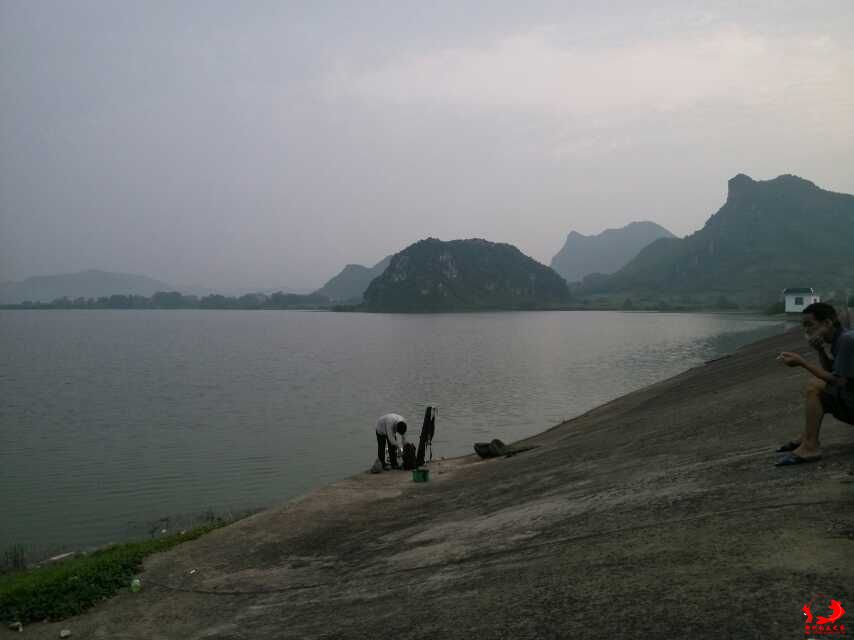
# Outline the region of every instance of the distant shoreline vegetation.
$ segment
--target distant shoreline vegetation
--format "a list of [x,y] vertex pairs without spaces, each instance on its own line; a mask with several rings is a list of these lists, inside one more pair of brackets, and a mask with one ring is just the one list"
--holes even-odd
[[334,303],[326,297],[313,294],[304,295],[296,294],[248,294],[238,297],[229,297],[221,295],[212,295],[201,297],[173,292],[159,292],[150,297],[138,295],[125,295],[117,294],[96,298],[59,298],[49,302],[27,301],[17,304],[1,304],[0,310],[221,310],[306,310],[348,312],[389,313],[431,313],[497,311],[530,311],[579,310],[587,307],[575,305],[539,305],[524,303],[513,306],[488,306],[461,308],[425,308],[394,310],[395,311],[368,309],[365,305]]
[[[315,294],[247,294],[237,297],[214,294],[202,297],[174,292],[159,292],[150,296],[117,294],[95,298],[59,298],[49,302],[27,301],[17,304],[0,304],[2,310],[247,310],[313,310],[317,311],[385,313],[390,312],[370,309],[363,305],[334,303],[327,297]],[[615,296],[583,298],[564,305],[549,305],[521,304],[513,306],[490,306],[456,309],[441,308],[429,309],[396,310],[391,313],[430,313],[508,311],[575,311],[579,310],[665,312],[751,312],[764,311],[770,314],[783,313],[782,303],[771,308],[761,309],[747,305],[736,304],[724,296],[712,301],[704,300],[639,295],[634,297]],[[851,299],[850,306],[854,306],[854,298]]]
[[[201,297],[172,291],[155,293],[151,296],[115,294],[96,298],[58,298],[50,302],[27,301],[17,304],[0,304],[1,310],[98,310],[113,309],[136,310],[308,310],[342,312],[395,313],[430,313],[506,311],[574,311],[578,310],[664,312],[764,312],[770,315],[782,314],[784,310],[782,301],[764,307],[754,304],[740,304],[725,295],[707,296],[664,295],[649,293],[638,293],[626,295],[597,295],[575,298],[572,302],[560,305],[523,303],[505,306],[486,305],[466,308],[453,308],[380,310],[368,308],[364,305],[335,303],[325,296],[314,294],[289,294],[278,292],[271,294],[253,293],[235,297],[213,294]],[[854,295],[847,301],[849,307],[854,307]],[[831,303],[844,305],[844,301],[837,301],[830,299]]]
[[295,309],[316,310],[334,308],[328,297],[312,294],[289,294],[278,292],[271,294],[251,293],[236,297],[213,294],[201,297],[193,295],[185,295],[175,291],[155,292],[152,296],[114,294],[95,298],[57,298],[50,302],[27,301],[17,304],[0,305],[1,309],[135,309],[139,310],[152,309],[211,309],[228,310]]

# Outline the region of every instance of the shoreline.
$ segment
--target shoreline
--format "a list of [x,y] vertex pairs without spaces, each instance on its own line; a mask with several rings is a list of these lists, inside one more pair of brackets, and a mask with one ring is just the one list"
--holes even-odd
[[[800,607],[816,592],[845,600],[854,576],[854,498],[851,484],[854,467],[854,430],[828,417],[822,434],[823,462],[790,469],[774,468],[773,448],[799,430],[803,377],[773,362],[773,354],[783,349],[806,350],[793,332],[745,346],[731,355],[620,397],[571,420],[513,444],[538,444],[537,448],[508,459],[478,460],[473,454],[432,463],[430,483],[413,484],[407,474],[358,474],[247,518],[146,561],[141,594],[124,593],[76,618],[26,629],[35,637],[54,637],[61,626],[85,637],[117,637],[298,638],[361,637],[382,622],[382,634],[403,638],[438,637],[588,638],[661,636],[676,632],[679,637],[783,637],[803,631]],[[739,615],[720,616],[737,602]]]
[[532,308],[486,308],[419,310],[406,311],[299,307],[287,308],[269,308],[247,309],[221,308],[127,308],[117,307],[87,308],[34,306],[0,305],[0,311],[116,311],[139,312],[166,311],[186,312],[201,311],[258,312],[269,311],[290,311],[359,314],[420,315],[495,313],[546,312],[601,311],[628,313],[689,313],[743,315],[754,315],[772,318],[796,316],[796,314],[767,314],[760,308],[726,309],[699,307],[643,308],[627,309],[610,306],[580,306]]

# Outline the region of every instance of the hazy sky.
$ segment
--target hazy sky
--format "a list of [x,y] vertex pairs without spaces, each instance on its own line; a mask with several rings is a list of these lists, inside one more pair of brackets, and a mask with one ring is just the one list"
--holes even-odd
[[768,2],[590,2],[451,1],[323,2],[0,0],[0,281],[91,268],[146,274],[174,284],[237,288],[317,287],[348,262],[370,264],[422,237],[479,237],[508,242],[547,264],[571,229],[591,234],[638,219],[651,219],[682,235],[696,230],[724,202],[727,179],[741,171],[761,180],[793,172],[829,189],[854,193],[854,2],[776,0]]

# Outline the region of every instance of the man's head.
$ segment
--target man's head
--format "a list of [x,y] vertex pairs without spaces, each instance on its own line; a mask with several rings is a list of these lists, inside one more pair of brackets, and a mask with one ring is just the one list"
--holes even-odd
[[407,429],[407,424],[403,421],[401,421],[396,424],[395,429],[398,433],[402,435],[406,433]]
[[802,316],[802,325],[808,338],[820,338],[826,342],[831,342],[835,332],[841,326],[836,311],[832,305],[826,303],[818,302],[810,305],[803,309]]

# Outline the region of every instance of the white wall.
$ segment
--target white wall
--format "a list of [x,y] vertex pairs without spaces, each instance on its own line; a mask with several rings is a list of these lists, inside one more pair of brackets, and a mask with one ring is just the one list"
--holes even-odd
[[787,294],[785,297],[785,312],[800,312],[807,306],[815,302],[819,302],[821,297],[810,294]]

